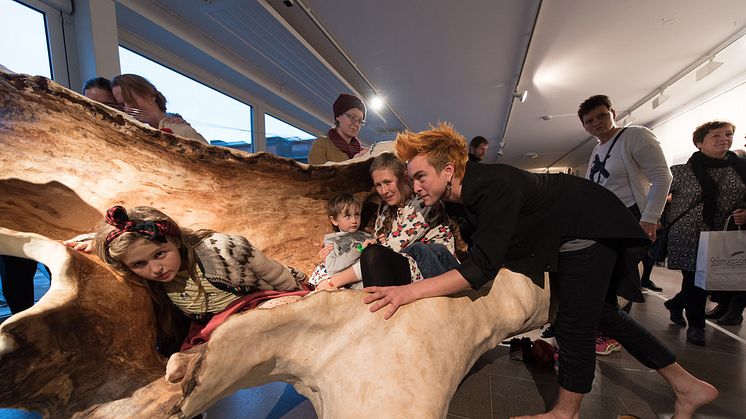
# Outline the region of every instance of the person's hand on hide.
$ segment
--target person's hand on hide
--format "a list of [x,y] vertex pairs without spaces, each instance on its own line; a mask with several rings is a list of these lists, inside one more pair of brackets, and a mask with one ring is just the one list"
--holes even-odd
[[371,312],[375,312],[389,305],[384,314],[384,319],[390,319],[399,307],[418,300],[411,283],[407,285],[383,287],[366,287],[362,290],[371,294],[362,299],[365,304],[372,304],[369,309]]
[[92,239],[78,239],[82,236],[77,236],[77,237],[64,241],[63,244],[74,249],[74,250],[79,251],[85,253],[91,253],[94,247]]
[[338,288],[333,285],[332,285],[330,280],[322,280],[316,285],[314,289],[315,291],[326,290],[333,290]]

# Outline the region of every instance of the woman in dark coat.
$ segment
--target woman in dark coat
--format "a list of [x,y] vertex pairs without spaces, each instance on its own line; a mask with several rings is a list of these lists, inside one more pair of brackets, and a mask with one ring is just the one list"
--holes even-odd
[[[673,298],[665,303],[673,322],[685,326],[686,322],[681,313],[685,308],[688,321],[687,342],[704,346],[706,342],[704,333],[705,319],[706,290],[695,286],[696,263],[700,232],[722,230],[727,227],[733,229],[746,222],[746,162],[729,150],[732,145],[735,126],[727,121],[711,121],[700,126],[693,132],[693,143],[699,150],[692,155],[686,164],[672,166],[673,181],[671,187],[671,205],[669,220],[678,219],[670,226],[668,249],[668,268],[682,270],[682,290]],[[733,296],[729,313],[717,322],[723,324],[740,324],[746,299],[745,293],[725,293],[726,298]],[[726,226],[726,219],[732,215],[730,223]]]
[[556,324],[556,335],[560,347],[559,362],[560,393],[554,408],[542,417],[577,417],[583,395],[591,390],[595,366],[595,337],[599,328],[618,341],[643,364],[658,371],[671,386],[676,396],[675,417],[688,418],[699,407],[715,399],[719,393],[713,386],[692,376],[676,362],[674,354],[641,326],[615,305],[616,284],[612,284],[612,274],[623,248],[643,245],[648,241],[637,221],[613,193],[584,179],[566,175],[537,175],[505,165],[481,165],[467,162],[466,140],[449,125],[443,124],[436,128],[419,133],[406,132],[397,136],[395,148],[400,159],[408,162],[408,171],[414,182],[414,189],[428,206],[442,200],[463,203],[470,222],[475,226],[468,260],[455,269],[438,276],[404,286],[365,288],[371,294],[364,299],[372,312],[388,306],[384,318],[390,318],[399,307],[422,298],[449,295],[471,287],[478,288],[494,278],[502,266],[534,278],[546,271],[556,276],[559,309]]

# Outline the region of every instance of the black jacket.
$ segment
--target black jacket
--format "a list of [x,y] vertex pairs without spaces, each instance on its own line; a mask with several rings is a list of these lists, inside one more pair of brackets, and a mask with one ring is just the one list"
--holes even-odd
[[611,242],[620,248],[642,246],[649,243],[637,220],[612,192],[586,179],[563,174],[534,174],[510,166],[498,164],[486,165],[467,163],[461,194],[467,217],[476,230],[471,237],[470,258],[457,268],[475,290],[493,279],[502,266],[528,276],[543,285],[543,272],[557,271],[560,245],[567,240],[577,238]]

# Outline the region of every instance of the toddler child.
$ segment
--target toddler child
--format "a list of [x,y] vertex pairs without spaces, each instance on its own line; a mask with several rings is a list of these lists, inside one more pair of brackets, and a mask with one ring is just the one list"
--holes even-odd
[[309,281],[313,286],[317,286],[321,283],[321,288],[328,286],[335,287],[329,283],[333,275],[351,266],[355,266],[357,262],[364,247],[376,241],[372,235],[358,230],[360,226],[362,204],[359,199],[348,193],[343,193],[332,198],[328,203],[328,216],[336,232],[325,235],[323,239],[323,247],[331,246],[331,252],[324,258],[324,262],[316,267]]

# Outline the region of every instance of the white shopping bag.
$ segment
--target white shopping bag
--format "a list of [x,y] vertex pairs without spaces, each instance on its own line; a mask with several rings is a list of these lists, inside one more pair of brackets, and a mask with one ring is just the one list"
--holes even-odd
[[746,230],[737,230],[735,231],[717,231],[701,232],[699,242],[696,266],[695,285],[706,290],[746,290]]

